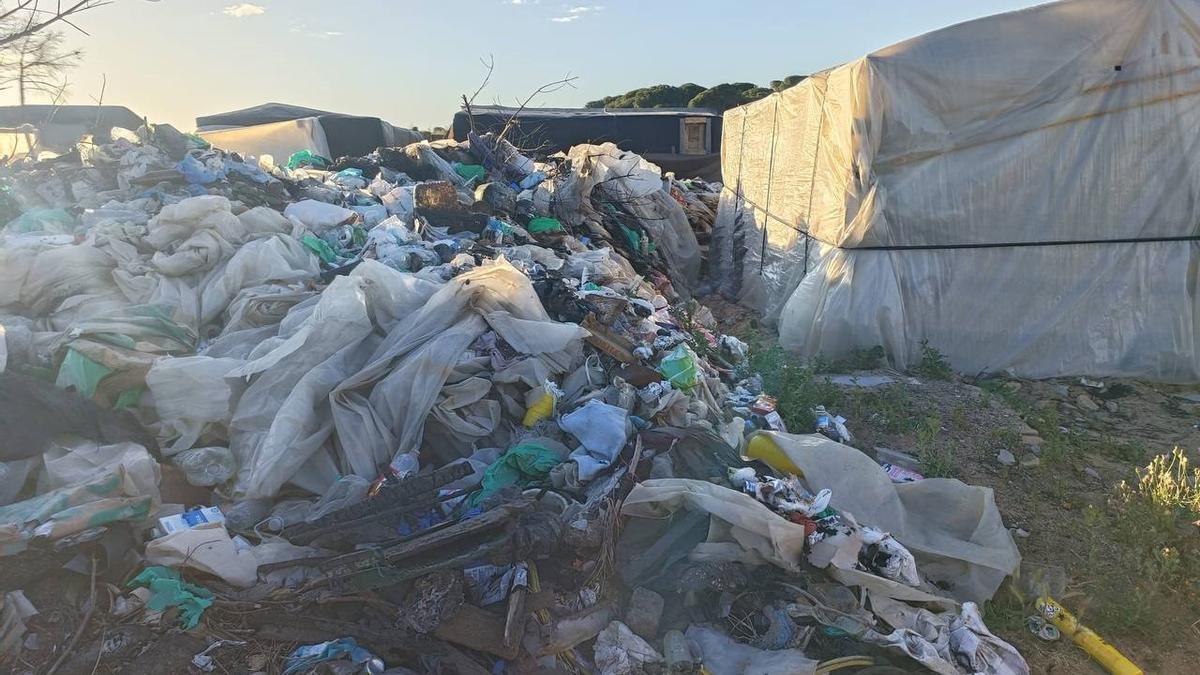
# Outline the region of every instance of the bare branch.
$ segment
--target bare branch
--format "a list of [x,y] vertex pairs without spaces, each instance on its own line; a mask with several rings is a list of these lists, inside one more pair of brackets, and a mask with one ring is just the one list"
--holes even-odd
[[97,109],[95,122],[92,128],[97,128],[99,126],[103,111],[103,103],[107,81],[106,74],[102,74],[102,86],[98,97],[90,97],[97,103]]
[[59,22],[80,30],[70,19],[87,11],[110,4],[114,0],[75,0],[65,7],[59,2],[54,10],[41,10],[36,0],[20,0],[12,10],[0,12],[0,22],[13,18],[23,12],[28,12],[27,17],[20,28],[0,37],[0,47],[13,43],[39,32]]
[[558,91],[566,87],[574,88],[574,83],[578,78],[578,76],[573,76],[568,72],[564,78],[543,85],[528,96],[509,117],[504,126],[496,141],[497,145],[503,141],[512,128],[516,123],[516,119],[523,110],[538,96]]
[[464,94],[462,97],[463,103],[463,107],[467,114],[471,133],[476,132],[474,119],[471,106],[476,98],[484,89],[487,85],[494,71],[494,55],[489,55],[487,63],[481,58],[480,60],[487,70],[486,74],[480,85],[469,98]]

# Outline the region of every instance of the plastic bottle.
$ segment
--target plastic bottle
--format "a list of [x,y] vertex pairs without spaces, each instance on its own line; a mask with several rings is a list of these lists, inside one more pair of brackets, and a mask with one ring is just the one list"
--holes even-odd
[[757,431],[749,437],[746,449],[746,458],[761,460],[776,470],[799,476],[803,475],[801,469],[795,464],[769,435]]
[[543,382],[542,394],[527,410],[522,422],[525,427],[532,428],[541,421],[553,415],[557,399],[562,394],[555,384],[547,380]]
[[1077,619],[1056,601],[1047,596],[1037,598],[1036,605],[1037,611],[1048,621],[1055,625],[1064,635],[1071,637],[1074,642],[1113,675],[1144,675],[1143,671],[1088,627],[1079,623]]
[[814,411],[814,416],[816,420],[816,431],[823,432],[832,426],[832,418],[823,405],[818,405]]

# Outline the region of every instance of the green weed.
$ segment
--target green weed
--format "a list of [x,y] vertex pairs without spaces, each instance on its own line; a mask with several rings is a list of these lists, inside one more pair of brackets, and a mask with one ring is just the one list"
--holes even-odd
[[878,345],[873,347],[856,349],[852,351],[844,357],[830,361],[826,369],[818,372],[836,372],[841,373],[877,369],[886,366],[886,353],[882,346]]
[[922,339],[920,343],[921,351],[921,362],[912,369],[913,373],[930,379],[949,380],[953,378],[954,373],[943,354],[929,343],[928,339]]
[[941,429],[941,420],[937,417],[929,417],[917,428],[917,457],[921,471],[927,477],[952,477],[955,470],[952,452],[938,440]]
[[1096,576],[1104,578],[1106,583],[1093,596],[1094,622],[1098,628],[1115,632],[1134,632],[1151,634],[1164,629],[1174,608],[1193,606],[1200,592],[1200,541],[1192,523],[1200,519],[1200,469],[1190,468],[1186,455],[1177,448],[1169,455],[1158,455],[1143,469],[1137,470],[1137,482],[1119,484],[1104,510],[1094,509],[1085,515],[1085,524],[1092,539],[1093,554],[1088,563]]

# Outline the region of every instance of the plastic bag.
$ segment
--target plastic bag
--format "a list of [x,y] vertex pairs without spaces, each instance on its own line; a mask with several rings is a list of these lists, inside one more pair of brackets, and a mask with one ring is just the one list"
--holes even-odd
[[473,496],[470,503],[478,505],[505,487],[516,485],[521,487],[536,484],[548,476],[552,469],[562,463],[564,454],[560,449],[561,445],[545,439],[532,439],[515,446],[503,455],[484,472],[480,491]]
[[714,629],[693,624],[686,631],[685,636],[699,647],[705,668],[714,675],[775,675],[781,673],[792,675],[813,675],[819,663],[806,657],[803,651],[796,649],[786,649],[775,651],[767,651],[739,643]]
[[595,664],[602,675],[634,675],[647,672],[647,665],[662,662],[663,658],[651,645],[620,621],[612,621],[598,636],[594,650]]
[[289,158],[286,166],[290,170],[294,170],[303,167],[312,167],[322,169],[326,168],[331,164],[331,160],[315,154],[310,151],[305,149],[293,153]]
[[535,234],[547,232],[558,232],[563,230],[563,224],[558,220],[554,218],[544,217],[538,217],[530,220],[525,229],[531,234]]
[[145,559],[149,562],[171,567],[184,566],[218,576],[233,585],[244,588],[254,585],[257,577],[257,563],[249,551],[239,552],[222,523],[206,523],[189,529],[177,531],[149,542],[145,549]]
[[364,500],[372,482],[356,475],[346,475],[340,477],[312,507],[306,517],[306,521],[313,522],[328,514],[346,508]]
[[579,440],[583,447],[573,452],[570,456],[579,466],[579,479],[583,481],[591,480],[618,457],[628,438],[628,412],[623,408],[606,404],[593,398],[576,410],[562,417],[558,425]]
[[326,230],[351,221],[359,217],[356,212],[336,205],[309,199],[289,204],[284,210],[284,216],[319,234]]
[[70,234],[74,231],[76,223],[74,217],[64,209],[58,208],[33,208],[27,210],[11,221],[4,228],[7,232],[20,234],[36,232],[50,234]]
[[221,447],[203,447],[183,450],[171,458],[172,463],[184,472],[186,480],[192,485],[206,487],[214,486],[228,481],[236,474],[237,463],[230,449]]
[[[163,358],[156,361],[146,376],[146,383],[152,393],[161,424],[159,437],[165,455],[171,455],[192,447],[208,431],[224,438],[234,404],[242,388],[236,381],[226,380],[226,375],[241,364],[240,359],[194,356],[190,357]],[[194,483],[198,485],[211,485],[215,483]]]
[[160,566],[152,566],[145,569],[126,585],[130,588],[147,588],[153,593],[146,606],[148,610],[161,612],[169,607],[178,607],[181,626],[186,630],[190,630],[197,625],[205,609],[213,604],[213,594],[206,588],[183,581],[176,570]]
[[698,368],[696,355],[686,344],[681,344],[663,358],[659,365],[658,371],[674,386],[686,392],[699,384],[701,376]]
[[68,348],[59,369],[56,379],[55,384],[64,389],[73,390],[85,398],[92,398],[95,394],[101,380],[113,373],[113,370],[91,359],[72,348]]

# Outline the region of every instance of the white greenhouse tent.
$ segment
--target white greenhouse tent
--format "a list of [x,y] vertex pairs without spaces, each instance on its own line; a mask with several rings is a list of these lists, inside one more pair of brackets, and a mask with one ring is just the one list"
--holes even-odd
[[922,339],[946,354],[954,368],[967,373],[1010,371],[1033,378],[1064,375],[1137,376],[1185,382],[1200,373],[1200,0],[1069,0],[956,25],[906,41],[806,79],[799,86],[725,113],[722,166],[725,187],[709,260],[721,290],[776,321],[784,345],[805,355],[837,356],[855,348],[883,345],[900,367],[920,358]]

